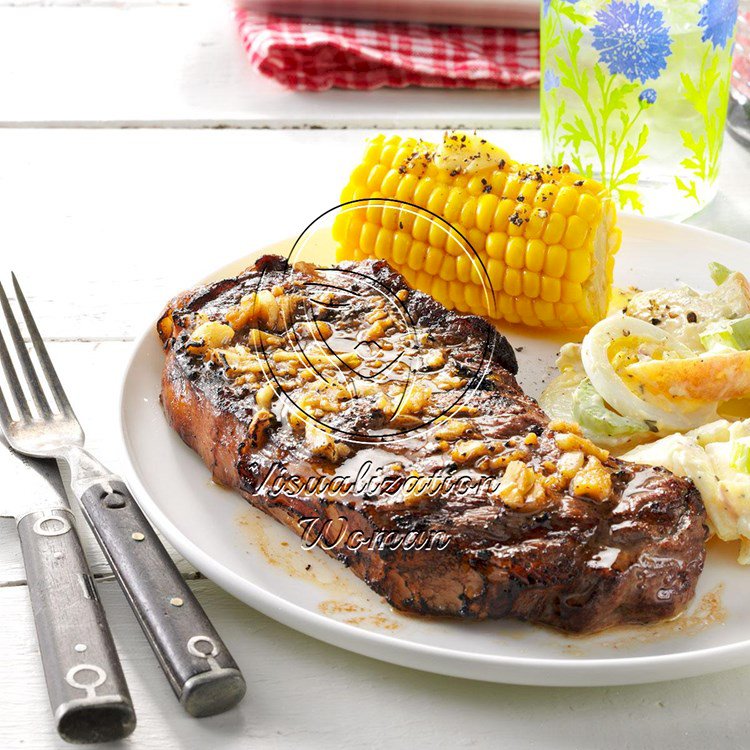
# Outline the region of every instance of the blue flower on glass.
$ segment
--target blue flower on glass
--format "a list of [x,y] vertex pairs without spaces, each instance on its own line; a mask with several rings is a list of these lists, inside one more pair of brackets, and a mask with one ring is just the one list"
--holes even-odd
[[650,105],[655,103],[657,98],[657,92],[652,88],[646,88],[640,93],[639,98],[640,102],[645,104]]
[[612,74],[622,73],[630,81],[640,80],[642,84],[651,79],[656,79],[667,66],[666,58],[671,54],[671,40],[662,13],[649,3],[643,4],[637,1],[629,3],[618,0],[614,0],[610,4],[596,13],[595,18],[598,23],[593,28],[594,46],[599,52],[600,58]]
[[561,82],[559,77],[552,69],[548,69],[545,71],[544,82],[544,91],[548,92],[558,88]]
[[700,19],[698,25],[704,29],[702,37],[703,42],[710,40],[714,47],[725,47],[728,41],[733,38],[735,25],[738,13],[738,0],[709,0],[700,8]]

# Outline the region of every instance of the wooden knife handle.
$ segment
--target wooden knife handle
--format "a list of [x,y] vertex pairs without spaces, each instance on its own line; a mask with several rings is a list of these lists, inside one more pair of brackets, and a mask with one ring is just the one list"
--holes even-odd
[[241,701],[246,689],[245,681],[230,653],[126,486],[119,478],[111,477],[107,480],[93,483],[84,490],[79,498],[86,517],[179,700],[188,713],[196,717],[213,715],[229,709]]
[[18,527],[38,641],[50,700],[59,734],[68,742],[81,743],[117,740],[127,736],[135,729],[136,719],[131,700],[109,627],[75,528],[73,515],[68,508],[30,513],[19,520]]

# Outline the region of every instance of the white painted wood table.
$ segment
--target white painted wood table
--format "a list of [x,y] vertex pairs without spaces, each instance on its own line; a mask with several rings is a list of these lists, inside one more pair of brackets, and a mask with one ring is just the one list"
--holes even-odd
[[[289,94],[254,76],[247,68],[224,6],[211,4],[90,1],[0,0],[0,272],[5,283],[12,267],[20,276],[94,451],[114,469],[122,465],[115,429],[119,379],[134,337],[153,320],[166,299],[208,270],[267,242],[293,234],[336,200],[343,174],[356,160],[368,128],[519,127],[533,125],[536,95],[390,91],[362,95],[337,92],[315,96]],[[244,670],[250,689],[241,706],[222,716],[200,720],[189,719],[178,706],[97,546],[81,524],[138,713],[138,728],[121,748],[229,748],[378,746],[544,748],[748,748],[747,693],[750,689],[750,668],[679,682],[622,688],[548,689],[493,685],[434,676],[376,662],[312,640],[270,620],[233,599],[180,559],[181,568]],[[0,523],[0,611],[4,645],[0,659],[0,749],[64,747],[55,733],[49,713],[19,549],[10,521]],[[727,142],[718,199],[691,223],[743,238],[750,238],[750,154]],[[535,130],[510,130],[490,134],[515,154],[534,158],[540,138]],[[23,486],[3,486],[2,494],[23,492]]]

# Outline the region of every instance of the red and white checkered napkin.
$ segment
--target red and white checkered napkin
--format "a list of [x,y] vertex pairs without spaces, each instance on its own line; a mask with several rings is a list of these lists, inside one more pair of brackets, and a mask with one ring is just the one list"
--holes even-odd
[[436,26],[408,23],[308,20],[237,10],[236,17],[241,37],[251,63],[261,73],[292,89],[318,91],[336,88],[366,90],[387,87],[418,86],[452,88],[495,89],[535,86],[539,81],[539,40],[537,31],[453,26]]

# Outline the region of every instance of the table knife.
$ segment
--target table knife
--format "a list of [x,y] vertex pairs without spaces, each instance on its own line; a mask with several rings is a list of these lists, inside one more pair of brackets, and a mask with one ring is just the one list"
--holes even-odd
[[76,743],[108,741],[124,738],[135,729],[136,719],[129,692],[102,605],[76,530],[74,517],[68,504],[59,471],[54,460],[29,458],[0,445],[0,473],[6,489],[0,502],[0,516],[13,517],[17,524],[38,642],[50,701],[58,732],[65,741]]

